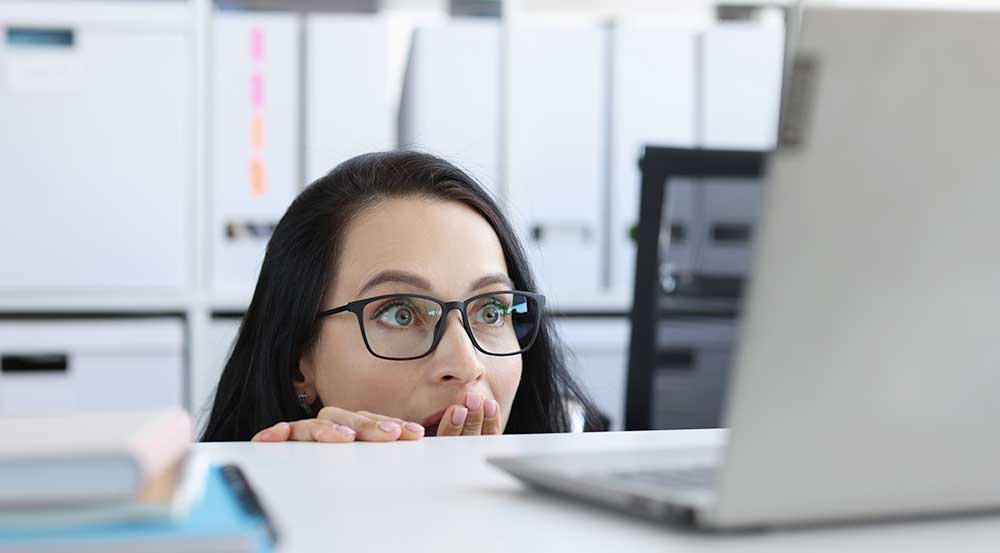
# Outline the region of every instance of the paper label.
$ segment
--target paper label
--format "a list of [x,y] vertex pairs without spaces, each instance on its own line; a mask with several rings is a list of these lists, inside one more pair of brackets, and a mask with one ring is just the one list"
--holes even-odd
[[79,91],[82,86],[82,70],[76,55],[72,52],[20,52],[8,50],[3,57],[5,86],[8,90],[15,93],[70,93]]

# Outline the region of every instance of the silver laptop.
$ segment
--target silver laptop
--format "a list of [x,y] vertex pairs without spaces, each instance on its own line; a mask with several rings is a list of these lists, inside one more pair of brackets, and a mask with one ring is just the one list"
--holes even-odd
[[754,245],[752,276],[744,306],[723,421],[729,429],[726,447],[718,451],[656,451],[494,459],[489,462],[537,487],[659,518],[673,518],[706,528],[727,529],[1000,509],[1000,206],[1000,11],[845,7],[811,3],[802,12],[791,41],[782,115],[782,143],[768,163],[765,197]]

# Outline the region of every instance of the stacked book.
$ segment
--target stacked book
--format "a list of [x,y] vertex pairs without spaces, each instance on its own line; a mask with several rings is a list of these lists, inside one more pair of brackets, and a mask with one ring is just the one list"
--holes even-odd
[[274,530],[241,472],[236,466],[211,467],[199,458],[188,454],[192,438],[191,416],[179,409],[36,417],[0,417],[0,552],[17,551],[47,552],[90,551],[115,552],[217,551],[248,552],[271,551],[275,537]]

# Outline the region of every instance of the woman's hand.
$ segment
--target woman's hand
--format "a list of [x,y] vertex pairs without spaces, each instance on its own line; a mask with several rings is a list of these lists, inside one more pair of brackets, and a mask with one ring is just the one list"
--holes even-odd
[[315,418],[290,422],[281,422],[260,431],[251,440],[257,442],[305,441],[340,443],[358,441],[382,442],[404,440],[416,440],[422,438],[425,432],[424,427],[416,423],[365,411],[352,412],[334,407],[323,407]]
[[[420,424],[365,411],[354,412],[330,406],[322,408],[316,418],[289,422],[281,422],[260,431],[251,440],[256,442],[308,441],[338,443],[361,441],[381,442],[405,440],[417,440],[424,437],[426,430]],[[436,436],[483,435],[501,435],[499,406],[496,401],[470,392],[465,399],[465,405],[452,405],[448,407],[437,425]]]
[[465,399],[465,405],[452,405],[448,407],[437,426],[437,436],[480,435],[501,435],[499,406],[495,400],[483,397],[477,394],[467,393]]

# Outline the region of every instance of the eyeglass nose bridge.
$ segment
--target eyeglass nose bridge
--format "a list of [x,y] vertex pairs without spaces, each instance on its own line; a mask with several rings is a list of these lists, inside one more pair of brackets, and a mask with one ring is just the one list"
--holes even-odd
[[442,313],[437,326],[431,351],[435,351],[447,328],[447,321],[451,311],[456,310],[460,312],[461,323],[464,330],[471,343],[475,349],[481,350],[479,345],[473,334],[466,311],[466,303],[463,301],[441,302],[437,302],[442,306]]

